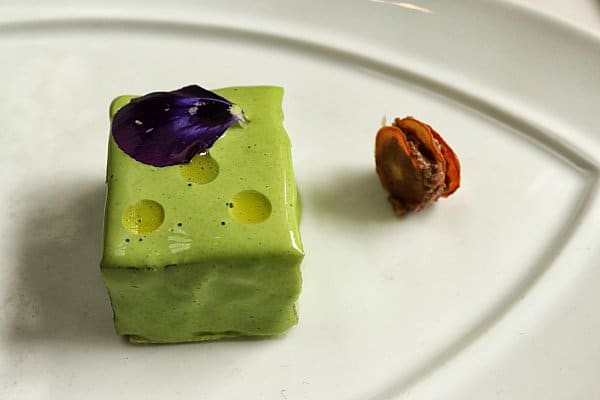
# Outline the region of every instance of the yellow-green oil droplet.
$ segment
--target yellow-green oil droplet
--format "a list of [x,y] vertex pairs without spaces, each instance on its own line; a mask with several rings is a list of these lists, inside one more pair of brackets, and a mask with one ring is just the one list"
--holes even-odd
[[229,204],[229,213],[232,218],[238,222],[246,224],[257,224],[263,222],[270,216],[272,209],[271,203],[267,197],[258,191],[252,190],[247,190],[237,193]]
[[130,232],[134,234],[148,234],[158,229],[162,224],[164,220],[164,209],[160,204],[152,200],[144,199],[126,208],[122,215],[122,225]]
[[199,153],[189,163],[180,165],[179,170],[180,173],[187,182],[191,182],[199,184],[205,184],[215,180],[219,172],[219,164],[211,157],[209,153]]

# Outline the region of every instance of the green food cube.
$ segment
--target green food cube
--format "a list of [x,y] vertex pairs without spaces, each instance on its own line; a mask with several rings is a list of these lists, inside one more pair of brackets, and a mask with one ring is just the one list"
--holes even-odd
[[[293,172],[289,139],[283,127],[282,97],[283,88],[262,86],[224,88],[214,92],[243,107],[248,123],[234,125],[214,144],[207,154],[199,154],[188,164],[160,167],[143,164],[126,155],[110,137],[107,172],[108,190],[105,217],[104,245],[101,271],[110,296],[117,333],[128,337],[134,343],[161,343],[199,341],[242,336],[268,336],[281,334],[298,322],[296,304],[301,288],[300,264],[304,255],[299,229],[300,204]],[[118,110],[136,96],[120,96],[111,103],[111,119]]]

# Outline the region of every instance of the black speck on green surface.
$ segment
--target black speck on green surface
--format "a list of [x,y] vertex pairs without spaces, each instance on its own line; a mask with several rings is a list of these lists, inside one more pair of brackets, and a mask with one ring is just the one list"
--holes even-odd
[[143,221],[140,219],[139,219],[136,221],[140,223]]
[[141,238],[137,239],[141,242],[143,239],[144,238]]
[[177,225],[179,227],[181,227],[183,225],[180,221]]
[[192,183],[188,183],[188,187],[191,187],[192,185]]
[[221,221],[221,225],[225,225],[226,224],[225,221]]
[[228,203],[229,208],[234,208],[234,204],[232,203]]
[[127,238],[126,237],[125,242],[130,242],[130,240],[131,239]]

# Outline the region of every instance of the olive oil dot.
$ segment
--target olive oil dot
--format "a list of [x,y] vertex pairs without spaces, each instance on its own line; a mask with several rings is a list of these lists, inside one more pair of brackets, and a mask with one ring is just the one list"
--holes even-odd
[[193,158],[189,163],[181,165],[179,168],[180,175],[188,182],[188,186],[191,186],[191,183],[206,184],[211,182],[216,179],[219,173],[219,166],[216,160],[211,157],[209,153],[200,153]]
[[141,238],[140,238],[138,239],[140,243],[143,239]]
[[225,221],[221,221],[221,225],[225,225],[226,224]]
[[129,240],[131,239],[127,238],[126,237],[125,242],[129,243],[131,241]]
[[177,224],[178,227],[182,227],[183,224],[181,222]]
[[264,222],[271,215],[272,209],[271,203],[267,197],[258,191],[252,190],[247,190],[239,192],[235,195],[230,204],[229,215],[238,222],[246,224],[256,224]]
[[144,199],[126,208],[123,212],[121,220],[123,226],[130,232],[137,235],[150,233],[158,229],[162,224],[164,220],[164,209],[160,204],[152,200]]

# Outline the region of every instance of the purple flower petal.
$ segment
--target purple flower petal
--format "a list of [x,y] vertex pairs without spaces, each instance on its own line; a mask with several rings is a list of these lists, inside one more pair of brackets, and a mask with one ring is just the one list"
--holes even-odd
[[226,99],[196,85],[192,85],[170,92],[155,92],[132,100],[115,114],[112,123],[112,135],[118,146],[127,154],[139,162],[159,167],[187,163],[197,154],[207,151],[214,143],[233,123],[244,118],[240,115],[232,112],[232,103]]

